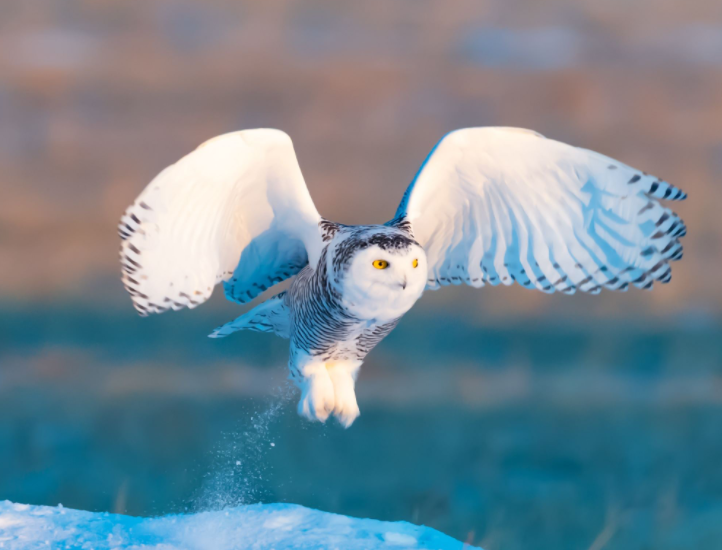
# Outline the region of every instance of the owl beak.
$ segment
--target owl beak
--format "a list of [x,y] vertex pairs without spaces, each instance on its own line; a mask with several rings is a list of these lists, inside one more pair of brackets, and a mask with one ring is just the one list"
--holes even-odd
[[400,285],[402,288],[402,290],[406,288],[407,284],[407,280],[405,275],[403,281]]

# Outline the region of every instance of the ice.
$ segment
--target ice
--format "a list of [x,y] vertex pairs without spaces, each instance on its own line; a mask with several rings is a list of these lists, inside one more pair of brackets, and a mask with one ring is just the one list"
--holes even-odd
[[314,549],[365,550],[388,548],[398,549],[473,550],[471,546],[465,545],[433,529],[404,522],[388,522],[355,518],[323,512],[291,504],[256,504],[193,514],[146,518],[74,510],[61,507],[32,506],[0,501],[0,548],[12,550],[60,549],[117,550],[221,550],[250,549],[257,550]]

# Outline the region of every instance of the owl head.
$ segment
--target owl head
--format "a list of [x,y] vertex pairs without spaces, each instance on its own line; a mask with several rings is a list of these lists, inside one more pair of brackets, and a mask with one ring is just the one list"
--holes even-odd
[[339,289],[344,305],[351,314],[362,319],[392,320],[406,313],[420,297],[426,285],[427,271],[427,262],[424,250],[409,234],[399,228],[384,226],[364,226],[359,228],[349,227],[338,232],[334,237],[328,259],[334,285]]

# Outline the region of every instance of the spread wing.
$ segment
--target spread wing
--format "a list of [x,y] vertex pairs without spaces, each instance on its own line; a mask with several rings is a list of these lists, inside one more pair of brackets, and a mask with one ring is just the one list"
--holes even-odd
[[282,131],[261,129],[236,132],[214,138],[160,173],[127,210],[120,221],[122,280],[140,314],[159,313],[170,309],[193,308],[209,298],[215,285],[223,281],[227,298],[242,303],[249,301],[270,286],[296,274],[310,261],[316,262],[322,246],[318,223],[321,219],[311,199],[299,168],[290,138]]
[[505,128],[469,128],[447,134],[432,151],[408,189],[391,223],[408,228],[427,252],[429,271],[427,288],[436,289],[442,285],[466,283],[475,286],[517,283],[546,292],[560,291],[571,294],[578,290],[597,294],[602,287],[625,291],[630,284],[649,289],[655,280],[665,283],[671,279],[670,261],[682,258],[682,247],[678,239],[686,234],[685,225],[676,214],[661,204],[659,199],[680,200],[687,197],[682,191],[665,182],[595,152],[560,143],[528,130]]

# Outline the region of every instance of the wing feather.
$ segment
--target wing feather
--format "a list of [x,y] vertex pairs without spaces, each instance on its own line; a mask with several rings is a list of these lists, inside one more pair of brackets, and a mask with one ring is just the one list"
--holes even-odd
[[209,298],[216,284],[224,282],[226,297],[241,303],[249,301],[269,287],[292,276],[320,254],[322,243],[318,225],[320,218],[310,197],[298,165],[290,138],[282,131],[261,129],[230,133],[214,138],[160,173],[127,209],[120,222],[122,281],[141,315],[198,306]]
[[669,262],[682,258],[682,247],[678,239],[687,233],[683,221],[658,200],[685,200],[686,194],[671,184],[598,153],[547,139],[532,131],[508,128],[473,128],[454,131],[438,143],[407,190],[392,222],[407,226],[427,252],[430,289],[463,282],[475,286],[517,283],[546,292],[600,292],[602,288],[624,291],[631,285],[650,289],[655,281],[666,283],[672,278]]

